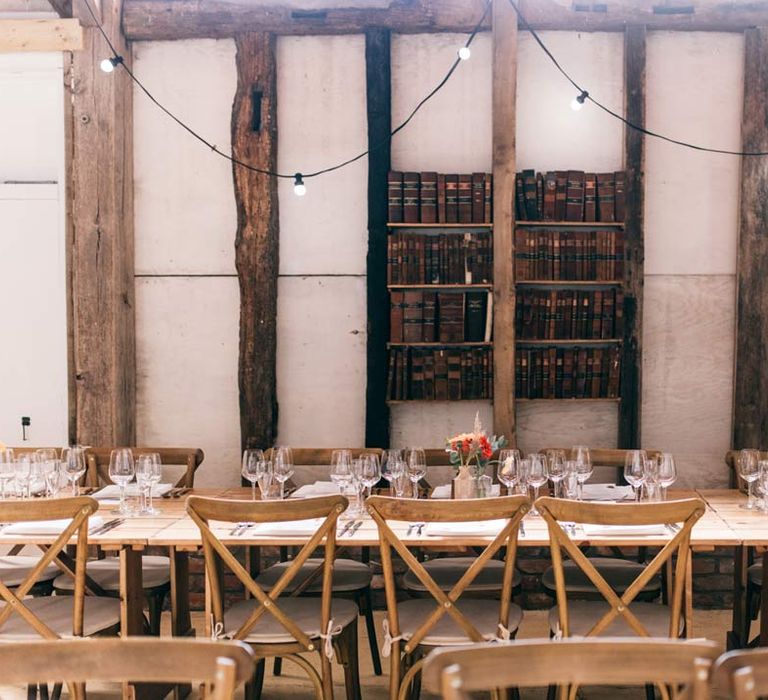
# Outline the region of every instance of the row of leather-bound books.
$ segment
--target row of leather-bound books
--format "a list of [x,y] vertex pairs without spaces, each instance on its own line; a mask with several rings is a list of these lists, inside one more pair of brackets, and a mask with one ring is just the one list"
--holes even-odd
[[518,347],[515,356],[516,373],[515,392],[517,398],[530,399],[582,399],[619,398],[621,352],[619,344],[605,347]]
[[389,352],[388,386],[387,391],[388,399],[393,401],[412,400],[476,400],[491,399],[493,395],[492,369],[493,365],[493,353],[490,347],[476,348],[444,348],[440,349],[414,348],[392,348]]
[[490,283],[492,279],[493,244],[491,233],[468,233],[426,234],[391,232],[388,238],[388,284],[475,284]]
[[624,234],[620,231],[595,230],[591,231],[565,231],[532,229],[519,227],[515,231],[515,276],[518,281],[533,280],[570,280],[597,281],[622,280],[624,273]]
[[435,292],[420,290],[392,291],[390,295],[390,342],[398,343],[439,342],[443,343],[490,342],[492,329],[493,297],[489,291],[472,291],[468,292],[448,291]]
[[430,171],[422,172],[408,172],[390,171],[388,175],[388,218],[390,223],[425,223],[429,224],[452,223],[485,224],[492,222],[492,177],[491,173],[445,174]]
[[604,173],[587,173],[579,170],[536,172],[531,169],[517,172],[515,192],[516,219],[528,221],[551,221],[624,223],[626,199],[626,180],[624,171]]
[[550,339],[620,339],[624,332],[623,291],[618,288],[611,288],[588,290],[520,288],[517,293],[516,308],[516,336],[518,340]]

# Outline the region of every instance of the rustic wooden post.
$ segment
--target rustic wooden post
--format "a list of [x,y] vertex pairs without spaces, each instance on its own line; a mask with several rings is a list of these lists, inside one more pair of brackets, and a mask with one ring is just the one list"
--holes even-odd
[[[111,75],[101,71],[98,64],[111,53],[96,28],[85,28],[84,49],[73,53],[67,98],[72,100],[66,112],[71,121],[65,131],[70,140],[67,146],[68,199],[71,203],[67,230],[71,245],[68,258],[71,302],[70,337],[73,379],[71,392],[74,433],[71,438],[83,444],[98,445],[135,444],[135,386],[134,269],[132,117],[133,84],[120,67]],[[121,0],[102,0],[102,26],[127,65],[131,63],[131,51],[120,30]]]
[[[274,443],[277,419],[276,378],[276,330],[279,235],[277,179],[233,164],[238,224],[235,244],[240,296],[239,395],[242,446],[269,447]],[[237,88],[232,111],[232,150],[234,158],[259,168],[275,171],[277,164],[277,115],[275,36],[267,33],[249,33],[236,37]]]
[[367,447],[389,447],[389,412],[387,402],[387,356],[386,344],[389,338],[389,299],[387,287],[387,176],[390,168],[391,94],[390,30],[373,28],[366,31],[366,82],[368,137],[368,211],[367,296],[368,323],[367,334],[366,443]]
[[[768,441],[768,311],[768,281],[766,277],[766,262],[768,258],[768,203],[765,194],[768,189],[768,161],[762,157],[742,157],[740,222],[737,275],[736,359],[733,419],[733,448],[767,447]],[[742,145],[744,151],[768,151],[768,33],[764,27],[745,31],[744,98],[742,124]]]
[[493,48],[492,71],[493,194],[494,312],[493,340],[494,364],[494,431],[507,437],[512,445],[516,444],[515,397],[515,300],[513,235],[514,227],[514,198],[516,143],[515,138],[516,122],[517,18],[512,6],[504,0],[494,0],[492,12],[492,32]]
[[[626,244],[624,302],[625,325],[622,356],[618,443],[620,448],[639,448],[641,440],[642,358],[642,334],[644,267],[644,166],[645,144],[644,135],[638,131],[627,127],[625,133],[626,200],[625,237]],[[625,68],[625,113],[628,120],[637,125],[645,126],[646,31],[645,26],[628,26],[625,32],[624,54]]]

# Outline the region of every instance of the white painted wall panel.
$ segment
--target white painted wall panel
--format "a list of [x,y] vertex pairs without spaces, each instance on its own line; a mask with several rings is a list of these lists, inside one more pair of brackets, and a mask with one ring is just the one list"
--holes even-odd
[[[491,40],[488,31],[477,35],[471,47],[472,57],[460,64],[449,81],[416,115],[404,130],[395,136],[392,142],[392,165],[395,170],[435,171],[447,173],[486,171],[490,170],[492,159],[491,117]],[[393,128],[401,123],[417,105],[443,78],[455,59],[457,50],[466,43],[467,36],[462,34],[415,34],[411,35],[393,35],[391,49],[392,77],[392,120]]]
[[[740,176],[740,157],[702,153],[654,139],[648,139],[646,149],[645,274],[735,274]],[[648,35],[647,64],[647,123],[649,128],[674,138],[721,149],[739,150],[743,93],[744,40],[741,35],[733,33],[687,32],[653,32]]]
[[278,439],[280,443],[301,447],[328,447],[344,445],[364,445],[365,435],[366,339],[366,300],[365,279],[357,277],[282,277],[278,286],[278,332],[277,387],[279,406]]
[[136,285],[137,364],[137,443],[144,445],[202,447],[206,459],[196,475],[196,485],[239,485],[240,432],[237,377],[239,318],[239,292],[236,278],[139,278]]
[[[134,167],[136,252],[136,271],[140,274],[219,274],[234,273],[234,241],[237,225],[231,164],[195,139],[152,104],[140,90],[134,89]],[[205,39],[167,42],[137,42],[133,45],[134,67],[137,76],[160,101],[181,119],[226,154],[231,150],[231,109],[236,88],[235,41]]]
[[[277,47],[278,119],[278,168],[282,173],[311,172],[333,165],[367,150],[366,84],[365,79],[365,41],[363,35],[343,36],[279,37]],[[279,182],[280,213],[280,274],[365,274],[367,246],[367,159],[363,159],[338,171],[305,181],[309,192],[303,197],[294,196],[292,179]]]
[[[542,171],[550,170],[575,169],[600,172],[621,169],[623,161],[623,124],[588,102],[578,113],[572,110],[569,105],[577,93],[570,83],[561,75],[527,32],[521,32],[518,41],[517,116],[517,169],[530,168]],[[622,114],[624,105],[623,33],[541,31],[542,40],[572,75],[575,80],[609,108]]]
[[392,407],[390,444],[397,447],[419,446],[427,448],[439,448],[444,446],[446,438],[472,429],[476,412],[479,412],[482,424],[490,433],[493,425],[493,413],[491,401],[476,401],[471,402],[441,402],[398,404]]

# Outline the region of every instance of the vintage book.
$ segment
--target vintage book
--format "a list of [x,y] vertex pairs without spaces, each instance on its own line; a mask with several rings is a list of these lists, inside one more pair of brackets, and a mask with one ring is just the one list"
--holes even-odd
[[554,221],[556,216],[556,195],[557,181],[555,171],[548,171],[544,178],[543,213],[543,220],[548,221]]
[[612,289],[603,293],[601,316],[602,316],[601,331],[601,339],[608,339],[618,337],[615,333],[615,293]]
[[410,343],[421,342],[422,338],[422,327],[423,311],[422,292],[418,291],[406,291],[403,293],[404,299],[403,324],[403,342]]
[[602,357],[603,355],[603,349],[601,348],[594,349],[593,372],[592,379],[591,398],[602,398],[601,386],[603,367]]
[[437,172],[422,172],[420,177],[421,181],[420,196],[420,221],[423,223],[437,223]]
[[420,181],[419,173],[413,172],[405,172],[403,175],[403,221],[406,223],[419,223],[419,203]]
[[388,361],[387,390],[387,397],[391,400],[395,399],[395,382],[396,360],[396,351],[392,348],[389,352]]
[[411,364],[410,391],[410,398],[414,400],[422,400],[424,397],[424,383],[423,360],[421,351],[417,348],[410,348]]
[[523,181],[521,173],[518,173],[515,182],[515,199],[516,219],[521,221],[526,219],[526,209],[525,202]]
[[590,222],[597,221],[597,181],[596,174],[592,173],[586,173],[584,183],[584,221]]
[[566,194],[566,206],[565,219],[568,221],[579,222],[584,220],[584,173],[581,171],[568,171],[567,187]]
[[617,346],[610,350],[607,387],[606,396],[608,398],[618,398],[620,386],[620,350]]
[[446,175],[441,173],[437,174],[437,219],[438,223],[447,223],[446,214]]
[[555,174],[556,182],[555,205],[555,221],[566,221],[566,203],[567,195],[568,173],[567,171],[556,171]]
[[448,354],[446,350],[436,350],[434,353],[434,371],[435,377],[434,381],[435,391],[435,399],[444,401],[448,399]]
[[597,179],[598,220],[602,222],[615,222],[615,202],[614,173],[598,173]]
[[404,355],[400,348],[392,351],[395,357],[395,387],[393,395],[393,400],[402,400],[404,397],[403,388],[404,366]]
[[436,342],[436,330],[437,296],[435,292],[422,292],[423,313],[422,334],[422,342]]
[[458,223],[472,223],[472,176],[469,174],[458,174]]
[[399,271],[399,268],[396,263],[395,248],[396,236],[392,234],[387,236],[387,285],[395,284],[394,280],[395,276]]
[[[602,308],[603,293],[601,290],[597,290],[592,294],[590,313],[591,319],[591,329],[587,329],[591,332],[586,337],[594,339],[601,339],[602,313]],[[589,297],[587,300],[589,305]]]
[[536,174],[534,170],[523,170],[522,173],[524,201],[525,203],[525,219],[531,221],[538,220],[539,216],[538,217]]
[[625,330],[624,323],[624,297],[622,289],[616,290],[614,309],[614,337],[618,338],[622,338]]
[[486,312],[485,317],[484,342],[491,342],[493,334],[493,310],[494,306],[493,299],[493,292],[489,289],[486,293]]
[[388,221],[392,223],[399,223],[403,222],[403,172],[389,171],[388,176]]
[[458,175],[454,174],[445,174],[446,188],[446,223],[459,223],[458,212]]
[[622,171],[618,171],[614,173],[614,187],[615,205],[614,209],[615,215],[615,221],[623,224],[625,220],[626,198],[626,182],[625,173]]
[[562,398],[573,398],[574,366],[574,353],[573,349],[566,348],[564,351],[563,374]]
[[390,295],[390,342],[403,342],[403,315],[404,293],[400,291],[393,291]]
[[439,342],[444,343],[460,343],[464,341],[464,293],[438,292],[438,326]]
[[478,173],[476,172],[472,174],[472,217],[471,221],[474,223],[483,223],[485,218],[484,216],[485,200],[485,190],[484,173]]
[[435,400],[435,380],[434,357],[434,353],[431,351],[426,351],[423,358],[424,368],[424,398],[428,400]]
[[460,349],[452,348],[447,351],[448,373],[448,400],[459,400],[462,398],[461,391],[461,359],[462,353]]
[[587,364],[587,350],[583,348],[578,348],[576,351],[575,374],[575,379],[574,394],[576,398],[586,398],[587,396],[586,378]]
[[482,342],[485,336],[486,318],[487,294],[484,290],[477,292],[467,292],[465,296],[465,324],[464,339],[468,342]]
[[493,212],[492,199],[492,173],[484,173],[484,206],[483,223],[492,223]]
[[543,218],[544,196],[544,182],[543,177],[541,173],[536,173],[536,190],[537,196],[536,200],[537,204],[537,219],[540,220]]

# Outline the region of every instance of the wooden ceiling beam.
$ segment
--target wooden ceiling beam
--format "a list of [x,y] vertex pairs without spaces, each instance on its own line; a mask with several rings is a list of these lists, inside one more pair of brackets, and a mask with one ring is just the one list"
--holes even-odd
[[[236,0],[124,0],[123,31],[129,40],[169,40],[191,38],[225,38],[246,32],[257,31],[288,35],[361,33],[372,26],[403,33],[434,32],[466,32],[472,30],[483,12],[484,0],[379,0],[363,5],[355,0],[339,0],[336,6],[321,7],[306,0],[284,0],[280,3],[265,4]],[[723,0],[517,0],[522,12],[535,29],[586,31],[623,31],[629,25],[645,25],[650,30],[741,31],[746,28],[768,24],[768,0],[758,0],[740,5]],[[484,28],[490,28],[490,17]]]
[[0,53],[9,52],[28,52],[75,51],[83,48],[83,31],[78,21],[74,19],[39,19],[17,20],[17,19],[0,20]]

